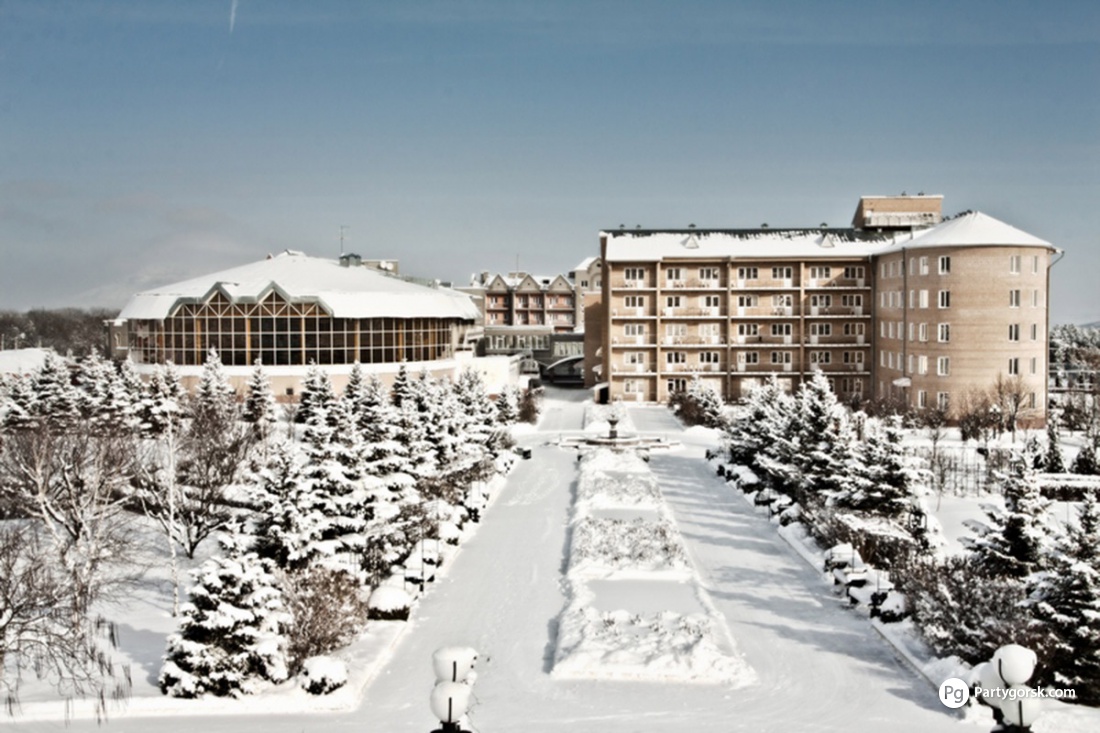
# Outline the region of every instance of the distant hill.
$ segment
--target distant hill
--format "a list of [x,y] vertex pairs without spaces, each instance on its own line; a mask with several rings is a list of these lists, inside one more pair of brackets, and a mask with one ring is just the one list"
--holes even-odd
[[1093,329],[1100,329],[1100,320],[1085,324],[1082,324],[1078,327],[1082,328]]

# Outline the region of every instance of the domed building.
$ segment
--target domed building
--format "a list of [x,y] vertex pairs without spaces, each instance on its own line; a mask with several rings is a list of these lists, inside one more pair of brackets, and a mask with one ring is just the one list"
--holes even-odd
[[329,368],[336,386],[358,360],[369,373],[392,374],[402,362],[412,370],[426,368],[437,375],[455,372],[455,358],[470,354],[479,312],[469,296],[447,288],[421,285],[363,265],[357,255],[344,255],[338,260],[311,257],[292,250],[255,262],[133,295],[111,327],[112,352],[116,358],[129,357],[141,372],[169,361],[180,367],[186,383],[213,348],[230,369],[233,376],[242,381],[257,361],[267,367],[280,394],[291,394],[310,362]]

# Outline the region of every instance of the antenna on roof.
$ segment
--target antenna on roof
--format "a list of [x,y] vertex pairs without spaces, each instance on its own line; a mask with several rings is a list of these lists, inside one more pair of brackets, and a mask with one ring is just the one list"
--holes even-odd
[[344,254],[344,249],[345,231],[350,228],[346,225],[340,225],[339,230],[340,250],[341,258]]

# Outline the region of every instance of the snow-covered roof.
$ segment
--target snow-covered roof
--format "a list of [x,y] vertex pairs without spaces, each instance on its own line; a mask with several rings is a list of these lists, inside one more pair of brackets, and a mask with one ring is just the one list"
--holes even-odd
[[25,348],[17,349],[0,350],[0,374],[23,374],[35,371],[41,367],[50,350],[41,348]]
[[1055,248],[1052,244],[981,212],[968,212],[915,235],[911,241],[900,243],[907,249],[917,247],[969,246],[1022,246]]
[[607,236],[606,260],[622,262],[685,258],[707,259],[729,257],[734,259],[831,258],[863,257],[885,253],[897,247],[992,246],[1023,246],[1056,248],[1048,242],[980,212],[969,212],[921,231],[880,234],[854,229],[669,230],[622,230],[601,232]]
[[266,297],[273,289],[289,301],[318,303],[335,318],[392,317],[400,318],[429,317],[476,319],[480,314],[470,296],[447,288],[435,288],[413,283],[361,266],[343,266],[336,260],[312,257],[296,251],[287,251],[259,261],[136,294],[130,300],[119,315],[120,319],[162,319],[167,317],[182,303],[203,301],[219,290],[234,302],[254,302]]
[[594,256],[590,256],[583,259],[573,270],[587,270],[598,258]]
[[850,229],[765,229],[761,230],[672,230],[668,231],[634,230],[604,232],[607,236],[606,261],[652,261],[669,258],[696,258],[705,259],[725,257],[750,259],[761,258],[865,257],[880,251],[887,240],[883,237],[860,233]]

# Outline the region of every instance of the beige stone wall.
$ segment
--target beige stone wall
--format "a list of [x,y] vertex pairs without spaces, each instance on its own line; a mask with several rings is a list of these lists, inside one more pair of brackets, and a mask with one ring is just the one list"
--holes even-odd
[[[1034,247],[945,247],[904,251],[878,258],[878,275],[886,265],[886,277],[879,280],[875,314],[876,396],[901,396],[917,407],[924,391],[928,406],[936,406],[938,393],[947,393],[950,406],[958,407],[966,391],[990,389],[999,374],[1009,378],[1014,367],[1036,400],[1032,416],[1041,423],[1046,407],[1048,300],[1047,285],[1048,249]],[[947,375],[937,374],[938,359],[949,359]],[[940,257],[950,257],[949,273],[940,273]],[[913,383],[907,388],[894,386],[894,380],[908,377]],[[948,341],[940,341],[941,324],[948,325]],[[946,307],[941,307],[941,293],[948,293]]]

